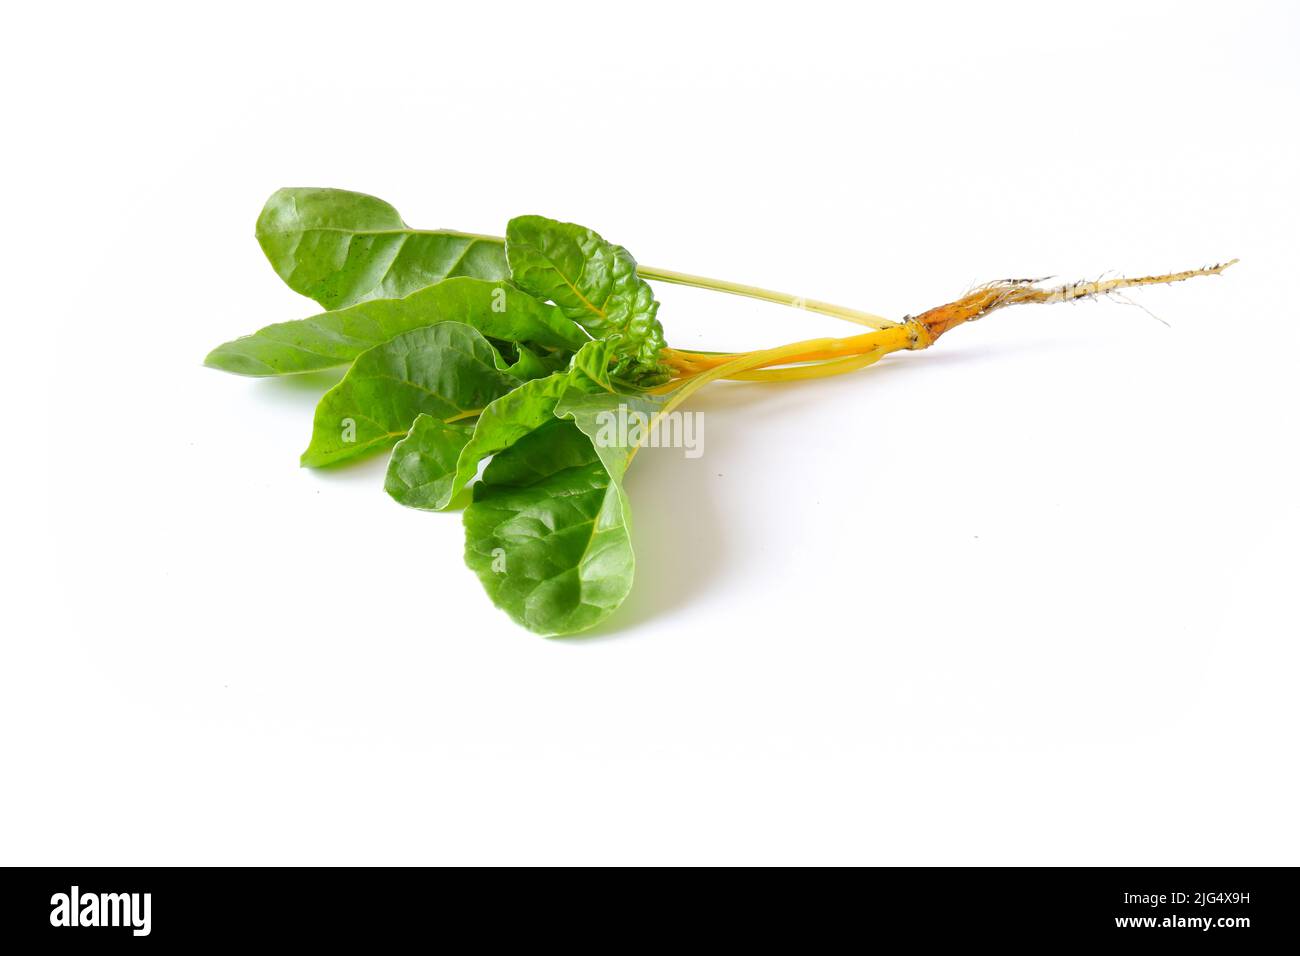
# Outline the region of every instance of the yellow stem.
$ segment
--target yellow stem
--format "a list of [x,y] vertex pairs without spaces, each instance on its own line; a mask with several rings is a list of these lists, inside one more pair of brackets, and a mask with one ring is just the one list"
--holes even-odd
[[[664,414],[676,407],[697,390],[710,382],[775,365],[786,365],[798,361],[807,361],[803,356],[829,354],[842,357],[845,349],[851,349],[859,364],[849,367],[839,366],[839,372],[850,371],[871,363],[890,352],[907,348],[924,347],[916,329],[908,323],[845,339],[824,338],[799,341],[780,347],[727,356],[709,356],[716,364],[670,383],[679,386],[670,392],[670,398],[659,414]],[[789,369],[791,379],[799,377],[799,369]],[[816,377],[817,372],[808,372],[803,377]],[[834,371],[822,371],[821,374],[839,374]],[[658,391],[668,391],[665,385]]]
[[737,373],[727,376],[727,380],[740,381],[774,382],[808,380],[839,375],[855,371],[873,364],[889,352],[878,349],[874,349],[859,355],[808,364],[779,368],[761,368]]

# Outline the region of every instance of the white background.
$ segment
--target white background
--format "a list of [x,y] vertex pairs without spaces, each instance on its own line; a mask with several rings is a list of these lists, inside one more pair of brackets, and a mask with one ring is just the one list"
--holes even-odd
[[[37,864],[512,863],[1293,864],[1297,863],[1297,362],[1297,26],[1294,5],[1270,4],[511,4],[73,5],[10,10],[2,64],[6,122],[4,201],[7,562],[0,697],[0,862]],[[799,386],[715,386],[694,404],[705,413],[705,455],[643,453],[629,479],[639,566],[634,594],[610,624],[579,640],[541,640],[510,623],[462,565],[459,517],[402,510],[382,492],[383,459],[327,475],[297,468],[323,381],[251,381],[200,367],[209,347],[264,325],[317,311],[279,283],[251,235],[262,201],[280,185],[343,186],[388,198],[412,225],[500,233],[510,215],[535,212],[591,225],[648,263],[796,292],[894,316],[929,308],[989,278],[1164,271],[1240,256],[1226,276],[1133,294],[1150,313],[1115,301],[1009,310],[855,376]],[[669,342],[682,347],[754,347],[855,328],[773,305],[659,286]]]

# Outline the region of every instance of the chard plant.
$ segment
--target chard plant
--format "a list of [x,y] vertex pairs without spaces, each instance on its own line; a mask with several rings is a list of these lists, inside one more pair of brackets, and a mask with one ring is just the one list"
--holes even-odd
[[[616,611],[633,587],[634,559],[624,475],[650,429],[623,430],[613,440],[601,424],[617,411],[654,424],[707,384],[721,380],[772,382],[820,378],[859,370],[898,350],[926,349],[949,330],[1010,305],[1060,302],[1106,295],[1128,288],[1220,273],[1233,262],[1178,273],[1047,286],[1036,280],[1002,280],[982,286],[954,301],[896,321],[861,311],[748,286],[638,265],[630,253],[587,228],[532,215],[511,219],[503,237],[407,227],[393,206],[369,195],[336,189],[286,188],[270,197],[257,222],[256,237],[275,270],[292,289],[316,301],[326,311],[270,326],[220,345],[206,357],[207,366],[246,376],[280,376],[347,366],[346,374],[319,400],[303,466],[332,467],[391,449],[384,486],[393,499],[412,508],[438,511],[463,507],[465,559],[494,603],[522,625],[541,635],[569,635],[588,629]],[[869,330],[846,337],[821,337],[738,354],[668,348],[649,278],[793,305],[853,322]]]

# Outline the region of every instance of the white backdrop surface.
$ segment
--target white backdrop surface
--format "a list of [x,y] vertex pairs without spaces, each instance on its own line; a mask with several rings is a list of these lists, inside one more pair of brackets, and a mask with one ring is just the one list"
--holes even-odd
[[[1252,864],[1297,862],[1297,360],[1297,12],[1279,4],[659,4],[420,4],[78,5],[20,11],[2,64],[10,138],[6,153],[7,404],[24,442],[5,457],[8,567],[0,701],[0,863],[845,863]],[[1112,301],[1006,311],[855,376],[791,386],[720,386],[702,394],[704,455],[646,451],[629,476],[638,564],[634,594],[610,624],[579,640],[541,640],[495,611],[462,561],[459,517],[403,510],[382,493],[383,458],[331,474],[297,468],[322,381],[250,381],[200,367],[217,342],[317,310],[279,283],[251,235],[260,204],[279,185],[343,186],[388,198],[411,224],[499,234],[509,216],[534,212],[591,225],[647,263],[788,290],[894,316],[920,311],[1001,276],[1160,272],[1240,256],[1225,276],[1132,294],[1143,309]],[[669,342],[682,347],[749,348],[848,329],[827,318],[696,290],[657,286]]]

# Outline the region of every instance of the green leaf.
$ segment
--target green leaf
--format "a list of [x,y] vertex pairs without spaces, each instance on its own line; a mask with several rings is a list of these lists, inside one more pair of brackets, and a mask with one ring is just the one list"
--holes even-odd
[[206,357],[205,365],[242,375],[265,376],[306,372],[347,364],[362,352],[409,330],[451,320],[471,325],[488,337],[575,352],[590,338],[556,306],[545,304],[508,282],[454,277],[397,299],[378,299],[299,320],[275,324],[217,347]]
[[467,565],[475,571],[494,603],[522,625],[542,635],[565,635],[585,630],[603,620],[621,604],[631,589],[635,565],[630,536],[628,503],[620,483],[611,479],[588,439],[572,422],[553,420],[492,458],[464,513]]
[[572,358],[570,364],[574,384],[584,391],[612,391],[611,370],[615,363],[615,356],[612,344],[606,340],[593,339],[587,342]]
[[458,480],[457,467],[462,451],[476,430],[470,426],[446,423],[423,412],[415,420],[408,434],[393,449],[385,479],[385,490],[397,501],[408,506],[432,510],[446,507],[454,498],[464,483]]
[[609,243],[591,229],[538,216],[526,216],[513,218],[507,226],[506,251],[514,281],[527,292],[554,302],[595,337],[615,341],[618,354],[625,360],[615,374],[644,387],[667,379],[668,373],[659,354],[666,344],[661,326],[656,317],[658,304],[649,285],[636,274],[636,262],[626,249]]
[[393,206],[374,197],[344,190],[303,187],[278,189],[267,202],[257,221],[256,237],[275,270],[291,288],[332,310],[374,298],[401,298],[418,289],[458,275],[491,280],[508,278],[509,272],[500,239],[444,230],[417,230],[407,227]]
[[489,341],[509,363],[507,370],[514,377],[524,380],[546,377],[561,368],[571,357],[568,353],[562,352],[539,354],[533,351],[526,346],[490,337]]
[[571,389],[563,395],[554,412],[557,418],[572,420],[580,431],[588,437],[605,467],[614,478],[621,481],[636,450],[649,438],[649,432],[666,403],[667,398],[640,394],[601,392],[584,393]]
[[311,442],[301,459],[304,466],[317,467],[341,462],[387,446],[405,436],[418,416],[423,413],[444,422],[475,415],[492,401],[519,386],[520,380],[501,368],[506,364],[497,351],[476,329],[460,323],[447,322],[406,332],[361,354],[341,381],[321,398],[316,410]]
[[482,459],[506,448],[528,433],[554,419],[555,404],[568,381],[568,372],[559,372],[547,377],[527,382],[489,404],[456,450],[456,456],[450,456],[450,446],[455,437],[432,426],[429,415],[417,419],[409,435],[397,444],[390,459],[384,489],[402,505],[428,510],[443,510],[450,504],[454,495],[475,475]]
[[417,419],[409,435],[397,444],[390,460],[385,486],[389,494],[403,505],[429,510],[444,510],[464,485],[474,477],[482,460],[508,448],[529,433],[554,419],[557,402],[568,391],[608,390],[608,348],[605,342],[590,341],[574,358],[570,369],[527,382],[489,404],[479,417],[470,438],[460,441],[455,458],[449,449],[460,436],[435,427],[436,420],[424,415]]

